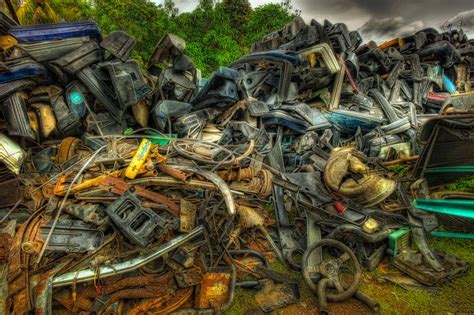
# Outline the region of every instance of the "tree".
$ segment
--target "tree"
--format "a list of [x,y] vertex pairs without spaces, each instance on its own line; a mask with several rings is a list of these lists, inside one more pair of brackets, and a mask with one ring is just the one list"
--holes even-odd
[[56,23],[60,21],[59,17],[50,5],[50,1],[46,0],[26,0],[18,7],[16,14],[20,23],[23,24],[33,24],[52,23]]
[[172,17],[176,17],[179,13],[179,9],[175,6],[175,4],[173,0],[165,0],[164,3],[164,9],[167,14]]
[[204,3],[204,7],[199,7],[190,13],[184,13],[178,16],[177,21],[177,34],[186,40],[187,46],[186,52],[192,59],[195,64],[202,72],[204,76],[208,76],[220,66],[225,66],[229,64],[237,58],[241,56],[241,51],[240,46],[236,39],[236,33],[223,9],[222,5],[217,5],[213,8],[208,6]]
[[209,11],[213,9],[214,7],[214,1],[212,0],[199,0],[199,5],[198,3],[197,9],[199,9],[205,11]]
[[279,4],[265,4],[254,9],[250,16],[246,31],[247,34],[245,44],[248,48],[253,43],[261,40],[266,35],[271,32],[279,29],[292,20],[295,17],[288,11],[286,7]]
[[93,18],[98,24],[102,32],[106,34],[114,30],[124,30],[137,39],[137,45],[135,51],[137,55],[133,56],[137,58],[142,62],[146,62],[150,56],[156,44],[162,36],[166,34],[173,26],[174,22],[164,9],[157,6],[148,0],[94,0],[94,11]]
[[231,26],[239,32],[239,37],[242,37],[243,34],[241,34],[245,27],[251,14],[252,10],[251,6],[248,0],[223,0],[222,4],[224,11],[228,17],[230,21]]
[[84,0],[51,0],[51,6],[54,10],[58,14],[60,18],[66,21],[77,21],[91,19],[94,13],[94,9],[90,1]]

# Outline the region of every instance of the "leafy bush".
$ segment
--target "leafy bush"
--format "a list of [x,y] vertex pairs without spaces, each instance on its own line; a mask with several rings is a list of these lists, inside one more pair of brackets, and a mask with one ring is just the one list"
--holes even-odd
[[197,8],[192,12],[179,14],[172,0],[166,0],[164,5],[157,5],[149,0],[50,0],[50,5],[63,20],[72,21],[84,19],[92,19],[96,21],[104,34],[120,29],[126,31],[137,39],[136,52],[134,56],[143,64],[147,61],[160,38],[167,33],[174,33],[186,40],[187,47],[186,52],[206,77],[221,66],[226,66],[248,52],[250,46],[253,42],[258,41],[265,35],[280,28],[291,20],[295,16],[291,12],[286,0],[283,4],[266,4],[253,9],[249,7],[248,0],[227,0],[212,7],[212,1],[206,0],[201,0]]

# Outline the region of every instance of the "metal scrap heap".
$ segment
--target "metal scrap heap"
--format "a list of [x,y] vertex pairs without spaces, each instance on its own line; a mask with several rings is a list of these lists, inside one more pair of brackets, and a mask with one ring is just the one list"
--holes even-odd
[[225,312],[231,305],[236,287],[252,290],[262,311],[267,312],[299,302],[300,282],[272,268],[277,260],[299,273],[318,299],[319,312],[328,312],[327,302],[341,302],[354,296],[377,313],[379,304],[358,290],[363,270],[374,270],[383,260],[424,285],[437,285],[467,271],[468,263],[430,247],[426,235],[446,232],[437,230],[441,224],[457,234],[473,232],[473,193],[447,190],[445,185],[459,177],[474,174],[474,44],[460,29],[443,32],[430,28],[380,44],[371,41],[364,44],[358,31],[349,31],[344,23],[305,23],[300,17],[253,45],[249,54],[204,79],[185,52],[185,41],[170,33],[160,40],[146,66],[130,57],[137,41],[121,30],[103,36],[94,21],[22,26],[0,14],[0,162],[0,215],[1,313],[27,313],[50,314],[55,311],[130,314],[209,314]]

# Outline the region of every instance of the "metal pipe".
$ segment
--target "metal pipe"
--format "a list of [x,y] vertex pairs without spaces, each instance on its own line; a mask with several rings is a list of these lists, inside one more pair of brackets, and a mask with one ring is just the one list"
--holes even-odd
[[160,246],[158,248],[147,255],[137,257],[130,260],[107,266],[103,266],[98,269],[87,269],[75,272],[72,272],[59,276],[53,278],[52,283],[52,287],[61,287],[73,284],[74,283],[81,283],[89,281],[99,277],[104,278],[128,272],[133,271],[166,254],[199,235],[204,233],[204,226],[198,226],[187,234],[180,235]]
[[20,198],[7,213],[0,221],[0,224],[2,224],[10,215],[19,205],[21,203],[22,199]]
[[403,162],[417,161],[419,157],[419,155],[414,155],[416,156],[405,157],[407,158],[401,158],[399,159],[386,162],[383,163],[384,166],[391,166],[396,164],[405,163]]
[[374,314],[380,314],[380,305],[370,297],[367,295],[358,290],[354,295],[353,297],[364,303],[366,305],[373,311],[376,313]]
[[220,309],[221,312],[224,312],[228,310],[231,306],[233,302],[234,298],[236,283],[236,269],[234,265],[232,264],[230,264],[231,271],[231,275],[229,293],[229,297],[225,304],[222,305]]
[[150,177],[134,179],[127,182],[131,185],[153,186],[172,187],[194,188],[210,190],[217,190],[218,188],[212,183],[205,181],[198,180],[192,179],[185,182],[176,179],[171,177],[159,176],[161,177]]
[[319,314],[329,314],[329,310],[327,302],[326,293],[326,289],[329,284],[330,284],[331,280],[327,278],[323,278],[318,284],[317,289],[318,304]]

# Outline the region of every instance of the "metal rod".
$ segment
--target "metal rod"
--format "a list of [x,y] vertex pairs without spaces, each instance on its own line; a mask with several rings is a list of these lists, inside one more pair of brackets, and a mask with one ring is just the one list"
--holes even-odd
[[103,278],[113,276],[127,272],[133,271],[166,254],[175,249],[199,235],[204,233],[204,226],[198,226],[187,234],[180,235],[160,246],[158,248],[147,255],[137,257],[130,260],[106,266],[103,266],[98,269],[87,269],[75,272],[72,272],[53,278],[52,283],[52,287],[61,287],[73,284],[74,283],[81,283],[93,280],[98,277]]
[[14,205],[0,221],[0,224],[2,224],[14,210],[18,207],[21,202],[21,197]]

